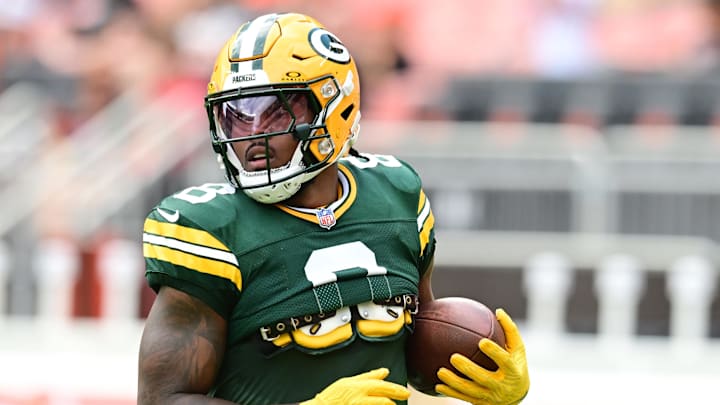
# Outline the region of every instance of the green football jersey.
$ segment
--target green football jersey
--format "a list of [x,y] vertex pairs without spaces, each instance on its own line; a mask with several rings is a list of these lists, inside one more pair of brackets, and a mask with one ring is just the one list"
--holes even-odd
[[409,165],[391,156],[365,154],[360,157],[348,157],[340,161],[338,199],[326,207],[311,209],[257,203],[228,184],[207,184],[186,189],[163,200],[147,217],[144,227],[143,243],[148,283],[156,290],[165,284],[201,299],[228,321],[228,333],[226,351],[218,379],[210,395],[245,404],[267,404],[296,402],[308,399],[339,378],[358,374],[379,367],[387,367],[392,371],[387,379],[404,385],[407,381],[404,344],[412,324],[419,282],[434,253],[434,217],[418,176]]

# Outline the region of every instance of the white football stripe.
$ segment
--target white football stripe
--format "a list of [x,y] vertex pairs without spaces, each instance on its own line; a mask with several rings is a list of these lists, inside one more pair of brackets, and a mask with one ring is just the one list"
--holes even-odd
[[421,231],[424,223],[428,217],[430,213],[430,203],[429,199],[425,196],[425,202],[424,206],[417,219],[418,232]]
[[181,241],[147,233],[143,233],[143,242],[149,243],[153,245],[166,247],[178,250],[195,255],[214,259],[234,264],[236,266],[238,266],[237,258],[232,253],[212,248],[200,246]]

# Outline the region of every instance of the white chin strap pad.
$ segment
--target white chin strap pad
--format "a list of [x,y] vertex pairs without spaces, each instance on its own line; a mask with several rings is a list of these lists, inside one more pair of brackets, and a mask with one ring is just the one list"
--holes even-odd
[[288,199],[298,191],[302,184],[294,179],[290,179],[290,180],[276,184],[249,189],[243,189],[243,192],[251,198],[261,203],[268,204],[273,204]]
[[[251,198],[261,203],[268,204],[273,204],[288,199],[298,191],[303,183],[316,175],[314,172],[310,177],[307,173],[293,176],[284,181],[273,184],[268,184],[262,185],[263,181],[267,179],[267,171],[251,173],[245,172],[233,150],[228,150],[228,157],[231,163],[238,169],[238,173],[235,177],[236,182],[243,187],[243,192]],[[302,158],[301,145],[299,144],[293,156],[287,166],[283,168],[272,169],[271,176],[276,178],[280,178],[290,176],[294,172],[300,172],[302,169],[301,164]]]

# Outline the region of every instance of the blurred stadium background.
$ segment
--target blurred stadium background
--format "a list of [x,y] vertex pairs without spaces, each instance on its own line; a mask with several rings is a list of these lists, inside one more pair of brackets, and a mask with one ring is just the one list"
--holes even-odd
[[[720,2],[709,0],[446,0],[350,1],[272,0],[6,0],[0,6],[0,405],[134,404],[137,348],[143,322],[154,295],[144,286],[140,236],[143,217],[164,195],[196,183],[223,181],[208,142],[202,99],[216,51],[242,20],[270,11],[299,11],[314,15],[345,41],[358,61],[363,88],[361,151],[394,154],[414,164],[423,177],[436,214],[439,240],[434,284],[437,296],[464,295],[507,310],[521,326],[528,349],[533,388],[525,403],[532,405],[713,403],[714,385],[720,377],[720,300],[718,296],[718,242],[720,238]],[[411,403],[452,403],[416,394]]]

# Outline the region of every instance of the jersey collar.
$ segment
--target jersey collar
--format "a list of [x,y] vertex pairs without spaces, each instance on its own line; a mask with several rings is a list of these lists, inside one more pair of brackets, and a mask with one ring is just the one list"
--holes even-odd
[[296,217],[319,225],[319,220],[317,215],[318,209],[326,208],[333,211],[336,219],[338,219],[348,210],[355,200],[357,195],[357,186],[356,181],[350,170],[339,162],[338,167],[338,176],[339,180],[338,191],[338,199],[325,207],[319,207],[315,209],[296,207],[280,204],[276,204],[275,206],[287,213]]

